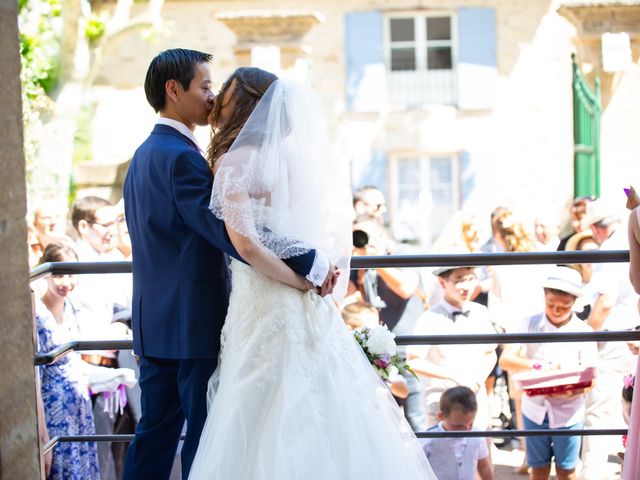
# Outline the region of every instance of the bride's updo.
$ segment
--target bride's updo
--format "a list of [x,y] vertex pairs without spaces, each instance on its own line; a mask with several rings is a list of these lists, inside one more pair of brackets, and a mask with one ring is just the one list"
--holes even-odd
[[[279,78],[274,74],[256,67],[242,67],[237,69],[224,83],[219,93],[209,118],[209,122],[212,128],[211,140],[207,154],[207,160],[211,170],[219,158],[228,151],[257,104],[272,83]],[[235,79],[235,87],[232,94],[235,104],[230,118],[222,125],[218,125],[219,116],[223,106],[221,101],[224,95],[231,85]]]

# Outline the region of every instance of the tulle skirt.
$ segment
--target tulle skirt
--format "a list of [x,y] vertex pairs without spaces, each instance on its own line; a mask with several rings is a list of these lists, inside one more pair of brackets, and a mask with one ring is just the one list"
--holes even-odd
[[332,300],[310,293],[303,293],[271,280],[239,262],[233,262],[233,286],[228,315],[223,331],[220,363],[209,384],[209,413],[189,477],[193,480],[213,479],[256,480],[318,479],[373,480],[431,479],[435,477],[418,441],[384,383],[380,380],[350,333],[346,329]]

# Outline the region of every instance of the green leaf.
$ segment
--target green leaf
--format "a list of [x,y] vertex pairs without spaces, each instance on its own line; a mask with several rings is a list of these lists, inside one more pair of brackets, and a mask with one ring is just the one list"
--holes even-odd
[[85,31],[84,32],[86,36],[90,43],[94,43],[98,41],[103,35],[106,29],[106,20],[104,16],[99,16],[93,13],[86,21]]
[[418,376],[416,374],[411,368],[408,364],[404,364],[406,365],[402,366],[402,370],[404,370],[408,372],[417,380],[419,380]]

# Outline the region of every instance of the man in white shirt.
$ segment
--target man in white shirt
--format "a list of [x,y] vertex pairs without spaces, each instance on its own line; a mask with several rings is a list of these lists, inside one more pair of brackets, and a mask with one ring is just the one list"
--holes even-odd
[[[81,333],[86,340],[110,340],[127,338],[126,329],[120,324],[112,324],[114,301],[118,300],[124,290],[122,283],[121,275],[90,274],[80,277],[77,296],[82,312],[79,322]],[[76,201],[72,210],[72,223],[78,234],[75,249],[81,262],[97,262],[114,261],[118,259],[113,253],[115,249],[116,219],[116,212],[111,203],[105,199],[94,196],[87,196]],[[131,277],[127,275],[129,283]]]

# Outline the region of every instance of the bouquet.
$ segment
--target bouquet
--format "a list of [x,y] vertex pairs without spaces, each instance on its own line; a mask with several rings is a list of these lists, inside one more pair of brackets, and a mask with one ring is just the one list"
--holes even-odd
[[396,345],[394,340],[395,334],[389,331],[386,325],[379,325],[371,328],[365,327],[354,331],[354,337],[360,346],[376,372],[383,380],[388,380],[391,375],[396,374],[402,370],[407,371],[417,378],[415,374],[403,358],[396,353]]

